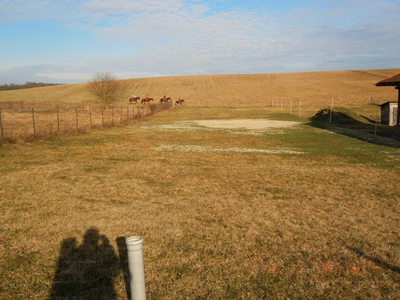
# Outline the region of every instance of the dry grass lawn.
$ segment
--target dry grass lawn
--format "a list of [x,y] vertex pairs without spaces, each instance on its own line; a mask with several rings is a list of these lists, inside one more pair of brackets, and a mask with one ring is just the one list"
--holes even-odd
[[[126,264],[122,239],[132,235],[144,236],[147,299],[282,299],[286,298],[361,299],[400,299],[400,195],[396,179],[400,172],[400,153],[398,147],[370,143],[334,132],[327,127],[321,128],[307,119],[283,114],[272,114],[268,109],[227,109],[186,107],[163,112],[142,123],[47,141],[0,147],[0,299],[84,298],[89,299],[126,299]],[[208,128],[203,120],[259,119],[299,123],[291,127],[257,129],[239,128]],[[190,126],[176,126],[183,123]]]

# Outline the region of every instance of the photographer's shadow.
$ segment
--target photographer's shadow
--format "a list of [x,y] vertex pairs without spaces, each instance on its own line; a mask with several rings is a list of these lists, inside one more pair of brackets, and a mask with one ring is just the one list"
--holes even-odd
[[50,299],[116,299],[116,293],[114,287],[114,280],[120,271],[119,261],[112,246],[109,241],[104,235],[100,235],[98,229],[92,228],[85,233],[82,245],[78,246],[76,238],[71,238],[65,239],[62,243],[57,269],[50,294]]

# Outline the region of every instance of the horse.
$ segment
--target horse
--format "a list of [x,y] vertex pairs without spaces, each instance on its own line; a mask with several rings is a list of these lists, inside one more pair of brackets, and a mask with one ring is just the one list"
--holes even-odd
[[175,106],[181,105],[182,107],[182,103],[186,100],[182,99],[179,101],[180,100],[175,101]]
[[168,97],[164,100],[164,98],[161,98],[159,102],[160,103],[167,102],[168,103],[171,99],[172,98]]
[[140,100],[140,97],[136,97],[134,100],[134,98],[130,98],[129,100],[129,104],[133,104],[133,103],[137,104],[138,100]]
[[141,100],[141,102],[142,104],[148,102],[153,101],[153,98],[145,98]]

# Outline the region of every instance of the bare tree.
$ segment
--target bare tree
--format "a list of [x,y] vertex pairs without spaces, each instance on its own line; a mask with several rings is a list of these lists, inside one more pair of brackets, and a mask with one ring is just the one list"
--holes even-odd
[[94,95],[101,99],[102,103],[107,106],[116,101],[120,94],[121,90],[120,86],[120,82],[117,80],[115,76],[108,72],[102,73],[96,73],[92,80],[89,83],[89,91]]

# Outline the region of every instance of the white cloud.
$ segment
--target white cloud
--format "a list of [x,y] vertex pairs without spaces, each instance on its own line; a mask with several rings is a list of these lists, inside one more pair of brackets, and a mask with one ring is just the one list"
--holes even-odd
[[123,0],[116,0],[112,1],[94,1],[83,3],[80,6],[86,13],[97,14],[97,16],[118,15],[125,15],[129,14],[138,15],[144,12],[171,11],[176,11],[180,9],[183,5],[182,1],[176,0],[145,0],[147,1],[139,0],[133,0],[129,1]]
[[15,0],[17,1],[2,0],[0,2],[1,8],[0,13],[0,17],[1,23],[12,22],[22,22],[42,20],[64,20],[72,17],[77,14],[73,12],[74,6],[69,5],[66,1],[35,0]]

